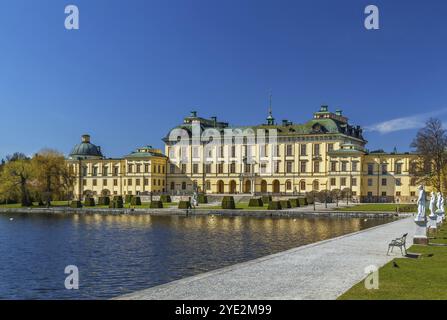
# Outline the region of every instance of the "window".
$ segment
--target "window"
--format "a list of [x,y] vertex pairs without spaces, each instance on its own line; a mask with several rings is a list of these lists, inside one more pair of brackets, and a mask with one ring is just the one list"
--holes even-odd
[[276,146],[276,155],[274,156],[279,157],[281,155],[280,150],[280,146],[278,143]]
[[401,192],[399,191],[397,191],[396,194],[397,197],[400,197],[401,196]]
[[206,188],[207,190],[211,190],[211,183],[208,179],[206,182]]
[[386,191],[384,191],[380,194],[385,197],[386,195],[387,197],[387,195]]
[[129,164],[128,167],[128,173],[132,173],[133,169],[133,165],[131,164]]
[[175,190],[175,183],[173,182],[170,183],[170,188],[171,190]]
[[313,165],[314,171],[313,169],[314,173],[319,173],[320,171],[320,162],[318,161],[314,161]]
[[346,172],[348,171],[347,168],[347,162],[345,161],[344,160],[341,164],[341,170],[342,172]]
[[186,182],[182,182],[182,190],[186,190]]
[[186,164],[181,164],[181,173],[184,174],[186,173],[186,168],[187,170]]
[[141,171],[141,166],[142,165],[138,164],[136,166],[136,173],[140,173]]
[[357,172],[358,170],[358,163],[359,162],[355,161],[351,163],[352,167],[352,171],[354,172]]
[[217,171],[219,174],[223,174],[224,169],[223,164],[224,163],[218,163],[217,167]]
[[351,183],[352,186],[357,186],[357,178],[352,178]]
[[368,163],[368,175],[373,175],[374,173],[374,164],[370,163]]
[[233,161],[231,164],[230,162],[230,173],[234,174],[235,172],[236,174],[236,165]]
[[144,186],[148,186],[149,184],[149,179],[145,178],[143,182],[144,184]]
[[367,183],[368,181],[368,185],[369,187],[373,186],[373,179],[368,179]]
[[93,171],[92,174],[93,176],[97,176],[98,174],[98,167],[94,166],[96,167],[93,167]]
[[315,144],[314,147],[314,156],[320,156],[320,144]]
[[286,172],[288,173],[292,173],[293,171],[293,162],[291,161],[287,161],[286,164]]
[[395,174],[402,174],[402,163],[396,163],[395,166]]
[[87,183],[86,179],[83,179],[82,182],[83,186],[86,186],[87,184]]
[[244,172],[246,173],[250,173],[251,171],[251,165],[249,164],[244,164]]
[[301,181],[300,184],[300,189],[301,191],[305,191],[306,189],[306,185],[305,181]]
[[135,184],[136,186],[140,186],[140,179],[136,179],[135,181],[136,183]]
[[103,186],[107,186],[107,181],[108,183],[107,179],[103,179]]
[[274,161],[274,173],[276,173],[276,174],[280,172],[280,166],[281,162],[279,161]]
[[144,172],[148,173],[149,171],[150,173],[149,164],[145,164],[144,167]]
[[119,168],[120,167],[116,166],[113,168],[113,172],[114,176],[118,176],[119,172]]
[[261,173],[266,173],[267,164],[266,163],[262,163],[260,166],[260,169]]
[[395,183],[396,181],[396,186],[401,186],[402,185],[401,180],[400,178],[396,178]]
[[386,186],[387,184],[387,179],[385,178],[383,178],[381,182],[382,187],[383,186]]
[[300,147],[300,155],[302,156],[306,156],[307,154],[307,145],[305,144],[301,144]]
[[288,144],[286,147],[286,156],[293,156],[293,145]]
[[415,192],[413,190],[411,193],[410,191],[410,196],[414,197],[415,196]]
[[372,192],[368,192],[367,195],[368,197],[372,197]]
[[87,166],[83,166],[82,169],[82,176],[87,176],[88,169]]
[[287,190],[291,190],[292,188],[292,184],[290,180],[287,180],[286,183],[286,188]]
[[113,186],[118,186],[118,179],[113,179]]
[[97,186],[97,180],[95,179],[93,179],[93,186]]
[[381,165],[381,170],[383,175],[389,174],[388,173],[388,164],[384,163]]
[[176,165],[174,164],[170,164],[170,173],[175,173],[176,171]]
[[236,157],[236,148],[233,144],[233,146],[231,146],[231,157],[234,157],[232,158]]
[[346,186],[346,178],[344,177],[343,176],[340,180],[341,187],[342,186]]
[[193,174],[198,174],[199,168],[198,169],[198,165],[199,164],[195,163],[193,165]]
[[336,186],[336,178],[331,178],[330,181],[330,185],[332,186]]
[[305,173],[306,171],[306,166],[307,168],[306,161],[301,161],[300,164],[300,171],[301,173]]
[[107,176],[108,174],[108,168],[109,167],[105,166],[103,168],[103,176]]
[[224,146],[220,146],[219,149],[219,157],[222,157],[223,159],[224,155]]
[[211,172],[211,163],[210,165],[209,163],[205,165],[205,170],[206,174],[210,174]]
[[411,178],[410,181],[410,186],[416,186],[416,183],[417,179],[415,178]]
[[198,158],[199,156],[199,147],[193,147],[193,158]]
[[333,143],[329,143],[327,146],[328,148],[328,152],[330,152],[334,150],[334,144]]
[[331,170],[332,172],[336,172],[336,168],[337,162],[336,161],[332,161],[331,164]]

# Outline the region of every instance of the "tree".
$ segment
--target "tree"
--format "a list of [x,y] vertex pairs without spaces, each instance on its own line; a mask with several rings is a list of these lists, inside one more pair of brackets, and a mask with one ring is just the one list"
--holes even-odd
[[345,188],[341,191],[341,197],[345,197],[346,199],[346,205],[350,204],[349,203],[349,200],[351,196],[351,189],[347,187]]
[[338,208],[339,202],[339,201],[342,197],[342,191],[339,189],[334,189],[330,191],[332,198],[336,200],[336,205]]
[[33,172],[31,163],[29,159],[25,157],[16,157],[12,156],[7,158],[8,160],[3,166],[0,175],[0,194],[2,198],[6,200],[13,199],[20,201],[23,207],[32,205],[31,196],[30,197],[32,185]]
[[444,186],[442,181],[445,174],[447,159],[447,140],[446,131],[443,129],[441,121],[438,119],[431,118],[426,122],[425,127],[420,129],[410,146],[418,153],[419,158],[412,170],[412,174],[417,177],[419,182],[425,183],[431,185],[438,191],[442,192]]
[[65,159],[63,155],[57,151],[49,149],[44,149],[35,155],[32,160],[33,166],[35,173],[37,187],[41,200],[45,202],[47,206],[50,206],[53,198],[64,198],[72,189],[74,178],[65,162]]

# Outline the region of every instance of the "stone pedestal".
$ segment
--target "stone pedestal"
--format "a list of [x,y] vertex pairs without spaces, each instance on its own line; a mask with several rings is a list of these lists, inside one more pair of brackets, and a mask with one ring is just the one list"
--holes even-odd
[[426,220],[420,220],[422,221],[415,220],[416,228],[415,234],[413,239],[413,243],[416,244],[424,245],[428,245],[427,228],[427,224]]
[[429,229],[436,230],[438,226],[438,216],[436,215],[430,215],[428,218],[428,223],[427,228]]
[[437,220],[438,225],[442,224],[443,220],[444,212],[439,210],[437,212],[436,210]]

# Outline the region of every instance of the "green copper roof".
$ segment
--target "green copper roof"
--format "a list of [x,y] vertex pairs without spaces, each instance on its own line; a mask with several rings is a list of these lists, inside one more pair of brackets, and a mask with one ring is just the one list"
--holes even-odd
[[166,157],[160,150],[152,148],[151,146],[147,146],[138,149],[125,157],[126,158],[139,158],[158,157]]

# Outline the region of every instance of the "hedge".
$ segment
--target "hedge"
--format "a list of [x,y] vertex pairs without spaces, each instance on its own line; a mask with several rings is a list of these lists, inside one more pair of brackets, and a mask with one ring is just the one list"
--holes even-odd
[[122,197],[120,197],[115,200],[111,202],[110,201],[109,208],[122,208],[124,207]]
[[102,197],[99,197],[98,200],[98,205],[103,206],[108,206],[110,203],[110,197],[106,196]]
[[303,207],[303,206],[307,206],[308,205],[307,198],[298,198],[299,204],[299,205]]
[[161,195],[160,197],[160,201],[162,201],[164,203],[171,203],[172,201],[170,195]]
[[298,198],[293,198],[289,199],[290,204],[292,208],[299,207],[300,207],[300,203]]
[[163,202],[161,201],[152,201],[150,204],[150,208],[152,209],[156,209],[163,208]]
[[94,198],[88,197],[90,198],[86,198],[84,202],[84,206],[91,207],[95,206],[95,202]]
[[233,196],[224,196],[222,202],[221,207],[222,205],[222,209],[235,209],[235,204]]
[[199,194],[198,197],[198,203],[203,204],[204,204],[208,203],[208,199],[206,195],[202,194]]
[[133,196],[134,195],[127,194],[129,195],[125,195],[125,203],[131,203]]
[[268,210],[280,210],[282,209],[280,201],[270,201],[268,206]]
[[261,198],[251,198],[249,201],[249,205],[247,206],[252,207],[263,207],[263,202]]
[[305,198],[305,199],[307,203],[307,205],[311,205],[314,204],[314,198],[308,197]]
[[178,208],[179,209],[190,209],[192,208],[191,205],[190,201],[179,201]]
[[262,196],[262,202],[264,203],[268,203],[272,201],[272,196]]
[[71,201],[70,206],[72,208],[82,208],[82,202],[78,200],[73,200],[75,201]]
[[282,210],[283,209],[289,209],[291,208],[291,204],[289,200],[281,200],[280,202]]
[[123,202],[123,197],[121,196],[114,196],[113,199],[113,201],[119,201]]
[[142,202],[141,204],[141,198],[138,196],[134,196],[136,197],[132,197],[131,201],[131,205],[136,206],[141,206]]

